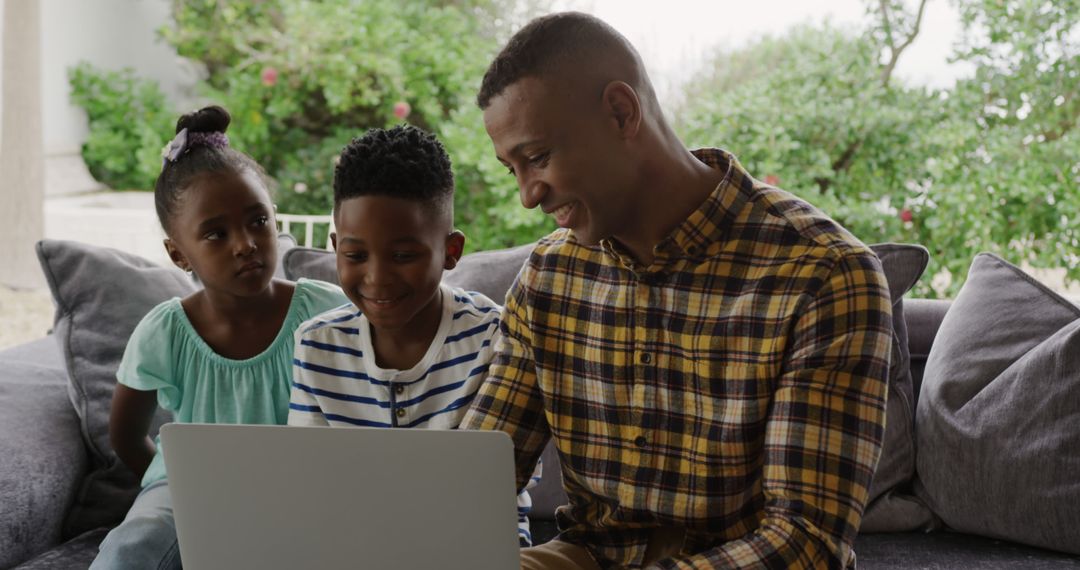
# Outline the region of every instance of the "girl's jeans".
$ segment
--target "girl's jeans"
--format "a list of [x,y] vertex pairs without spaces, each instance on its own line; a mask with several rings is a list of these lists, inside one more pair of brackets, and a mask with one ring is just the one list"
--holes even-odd
[[139,569],[178,570],[182,569],[173,513],[171,497],[166,480],[151,484],[140,492],[122,523],[110,532],[100,545],[98,555],[90,566],[90,570]]

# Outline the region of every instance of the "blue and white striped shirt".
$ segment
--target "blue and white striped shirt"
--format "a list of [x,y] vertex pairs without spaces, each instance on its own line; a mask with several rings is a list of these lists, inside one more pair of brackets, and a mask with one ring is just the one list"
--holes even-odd
[[[288,419],[288,425],[392,427],[443,429],[456,429],[486,375],[499,329],[501,308],[486,296],[442,285],[443,312],[439,328],[427,352],[415,366],[407,370],[382,369],[377,364],[368,320],[355,306],[350,305],[321,314],[300,326],[296,334],[293,380]],[[519,536],[523,544],[531,544],[527,515],[532,505],[527,490],[518,496]]]

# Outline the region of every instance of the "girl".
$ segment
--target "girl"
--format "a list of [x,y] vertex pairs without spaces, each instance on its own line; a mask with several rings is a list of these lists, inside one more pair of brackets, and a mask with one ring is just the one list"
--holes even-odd
[[134,330],[119,368],[110,417],[110,440],[119,458],[142,478],[143,488],[123,522],[107,535],[91,568],[181,568],[179,552],[160,444],[147,436],[157,404],[173,412],[176,422],[271,424],[286,424],[289,403],[294,330],[305,320],[348,302],[337,286],[301,279],[297,284],[272,278],[277,261],[276,223],[265,172],[248,156],[229,147],[225,133],[231,118],[222,107],[211,106],[179,118],[176,137],[165,150],[163,168],[154,188],[157,214],[167,237],[163,243],[176,266],[197,276],[205,288],[183,299],[173,298],[152,309]]

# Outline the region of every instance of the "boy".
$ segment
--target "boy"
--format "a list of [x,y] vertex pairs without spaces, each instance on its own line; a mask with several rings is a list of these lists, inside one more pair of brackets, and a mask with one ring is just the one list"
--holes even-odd
[[[463,252],[465,236],[453,228],[453,177],[449,157],[435,137],[409,125],[386,130],[372,129],[343,149],[334,177],[334,217],[336,232],[331,235],[341,287],[354,305],[327,312],[301,325],[297,335],[288,425],[325,426],[358,426],[447,429],[456,428],[487,372],[500,322],[500,306],[483,295],[441,285],[442,272],[455,267]],[[526,490],[518,496],[519,541],[524,547],[531,544],[527,514],[532,502]]]

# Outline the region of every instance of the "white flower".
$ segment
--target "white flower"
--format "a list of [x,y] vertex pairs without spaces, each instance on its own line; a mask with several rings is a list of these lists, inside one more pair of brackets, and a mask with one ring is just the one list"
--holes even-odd
[[302,182],[298,182],[293,186],[294,192],[301,194],[307,192],[308,188],[306,184]]

